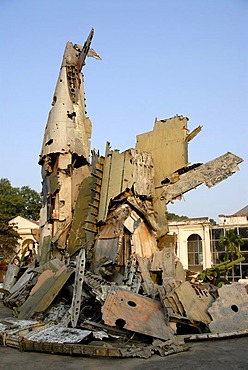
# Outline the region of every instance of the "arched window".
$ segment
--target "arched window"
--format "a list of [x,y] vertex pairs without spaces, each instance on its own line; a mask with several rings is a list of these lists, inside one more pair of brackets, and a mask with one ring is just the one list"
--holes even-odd
[[17,254],[18,256],[21,260],[24,266],[32,262],[34,257],[36,253],[34,240],[26,238],[22,243],[21,248],[18,252]]
[[189,270],[196,271],[196,272],[201,271],[202,271],[203,265],[203,260],[202,245],[202,241],[201,237],[197,234],[193,234],[188,237],[187,241],[188,251],[188,266]]

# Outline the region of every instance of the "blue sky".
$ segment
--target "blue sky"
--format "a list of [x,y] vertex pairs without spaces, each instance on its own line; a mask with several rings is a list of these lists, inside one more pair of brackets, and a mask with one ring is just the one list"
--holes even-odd
[[247,47],[248,31],[248,0],[240,0],[79,0],[71,2],[63,0],[0,0],[0,22],[1,56],[0,123],[1,127],[0,144],[0,177],[8,178],[14,186],[28,185],[37,191],[41,189],[40,168],[37,163],[49,111],[66,41],[83,44],[91,28],[96,29],[92,46],[102,57],[102,62],[89,58],[84,69],[87,112],[93,123],[92,148],[99,149],[104,156],[106,141],[110,141],[113,148],[124,150],[134,146],[137,134],[152,130],[155,117],[162,119],[181,114],[189,117],[189,130],[203,124],[203,131],[189,144],[189,159],[191,163],[208,161],[230,151],[244,158],[239,172],[210,190],[203,185],[185,195],[183,200],[169,206],[169,211],[191,217],[208,217],[217,219],[217,214],[232,214],[248,204],[248,148],[247,144],[248,130],[248,51]]

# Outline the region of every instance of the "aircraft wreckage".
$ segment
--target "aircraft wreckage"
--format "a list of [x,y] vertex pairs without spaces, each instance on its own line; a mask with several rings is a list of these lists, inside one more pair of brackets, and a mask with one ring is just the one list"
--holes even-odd
[[[77,355],[127,357],[148,357],[155,353],[165,355],[185,350],[184,339],[216,337],[237,333],[246,333],[248,326],[248,304],[247,285],[235,283],[219,288],[213,285],[187,279],[185,270],[176,255],[176,240],[174,235],[169,235],[166,217],[166,204],[181,197],[185,193],[203,183],[210,187],[225,179],[237,171],[242,159],[229,152],[204,164],[188,165],[188,144],[201,130],[201,125],[191,132],[187,128],[188,117],[180,116],[162,120],[156,120],[152,131],[138,135],[136,146],[121,153],[107,143],[105,157],[90,148],[91,122],[86,115],[82,69],[87,56],[101,57],[90,47],[93,36],[93,28],[83,46],[67,42],[45,132],[39,163],[42,168],[42,188],[43,204],[40,214],[40,226],[38,254],[29,265],[10,265],[6,275],[4,303],[13,309],[15,317],[0,322],[0,339],[3,344],[12,346],[24,351],[42,351]],[[182,326],[187,336],[179,336]]]

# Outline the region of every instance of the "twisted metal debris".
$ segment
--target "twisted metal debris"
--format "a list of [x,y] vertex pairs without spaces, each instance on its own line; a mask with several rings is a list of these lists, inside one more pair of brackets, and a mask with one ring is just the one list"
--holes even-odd
[[[86,115],[82,69],[89,53],[99,59],[99,55],[90,48],[94,33],[92,29],[84,45],[67,43],[44,136],[39,162],[42,168],[42,191],[43,203],[40,215],[39,253],[28,266],[18,266],[17,273],[13,274],[10,265],[5,282],[5,304],[12,308],[17,319],[6,320],[0,324],[0,331],[3,344],[13,346],[23,350],[95,356],[142,357],[146,358],[155,353],[166,355],[187,349],[177,329],[184,327],[186,331],[210,335],[218,325],[214,324],[219,297],[217,287],[186,281],[186,275],[181,263],[176,256],[176,237],[168,234],[166,215],[166,204],[203,183],[210,187],[226,178],[236,171],[242,159],[231,153],[227,153],[207,163],[188,166],[188,144],[201,130],[201,125],[190,133],[187,127],[188,118],[179,116],[155,122],[153,130],[137,136],[136,146],[121,153],[107,143],[105,157],[90,149],[91,121]],[[247,300],[247,291],[241,286],[239,300]],[[225,295],[230,290],[227,285]],[[239,313],[231,310],[233,315]]]

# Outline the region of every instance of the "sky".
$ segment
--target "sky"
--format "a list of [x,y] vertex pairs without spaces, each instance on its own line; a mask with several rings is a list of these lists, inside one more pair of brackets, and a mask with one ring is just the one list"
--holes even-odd
[[106,141],[111,142],[112,149],[125,150],[135,146],[136,135],[152,130],[155,118],[163,119],[183,114],[189,118],[188,128],[192,130],[199,125],[203,126],[202,131],[189,144],[189,160],[191,164],[209,161],[229,151],[243,158],[239,172],[209,190],[204,184],[186,194],[182,200],[168,206],[169,212],[190,217],[207,217],[217,219],[220,214],[231,215],[248,204],[248,121],[248,50],[247,46],[248,32],[248,0],[75,0],[71,2],[63,0],[0,0],[0,35],[1,47],[0,72],[0,178],[7,178],[15,188],[27,185],[39,192],[41,188],[40,166],[37,164],[47,120],[66,42],[83,44],[93,26],[95,33],[92,46],[102,57],[101,62],[89,57],[84,68],[87,112],[93,124],[92,147],[98,149],[104,156]]

